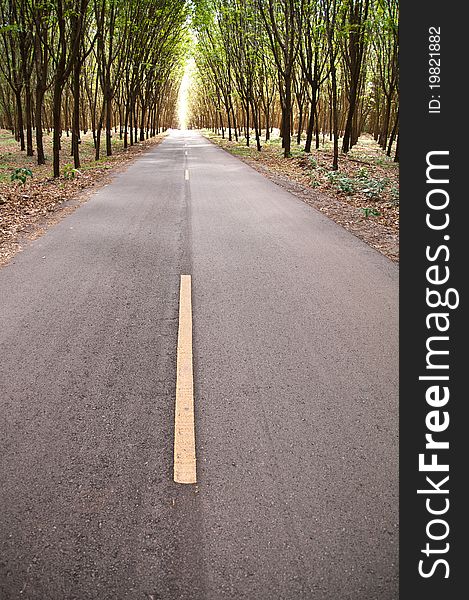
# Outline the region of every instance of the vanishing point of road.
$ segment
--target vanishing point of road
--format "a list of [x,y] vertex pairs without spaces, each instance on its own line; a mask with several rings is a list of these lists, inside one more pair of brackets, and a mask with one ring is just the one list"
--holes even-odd
[[[162,143],[141,157],[86,203],[30,244],[0,271],[0,599],[51,600],[395,600],[398,596],[398,415],[397,266],[327,218],[195,132],[172,132]],[[180,392],[182,472],[195,473],[190,444],[195,439],[196,483],[175,483],[175,407],[177,374],[181,376]]]

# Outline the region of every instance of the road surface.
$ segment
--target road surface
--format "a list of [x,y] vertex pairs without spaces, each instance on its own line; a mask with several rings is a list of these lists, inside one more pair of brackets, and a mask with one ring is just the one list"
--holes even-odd
[[[398,491],[397,316],[398,269],[396,265],[304,203],[194,132],[172,132],[162,144],[145,154],[85,204],[19,253],[0,273],[0,387],[0,599],[79,600],[203,600],[389,600],[398,598]],[[191,274],[192,296],[197,485],[173,482],[174,410],[180,275]]]

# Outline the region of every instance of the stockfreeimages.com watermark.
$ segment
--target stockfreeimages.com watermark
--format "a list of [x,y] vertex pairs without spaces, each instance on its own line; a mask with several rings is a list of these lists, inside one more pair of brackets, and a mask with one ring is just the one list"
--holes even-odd
[[[420,552],[426,557],[418,561],[418,574],[425,579],[435,576],[448,578],[450,573],[450,563],[448,558],[450,527],[447,514],[450,508],[450,495],[449,478],[450,466],[448,457],[449,443],[447,433],[450,422],[450,412],[448,404],[450,400],[450,312],[459,306],[459,294],[456,288],[450,286],[451,275],[450,264],[450,236],[448,232],[450,222],[449,165],[449,150],[427,152],[426,158],[426,182],[429,187],[426,197],[426,224],[430,231],[442,235],[436,242],[426,246],[426,261],[425,323],[428,334],[426,341],[425,372],[418,380],[426,383],[425,398],[427,409],[425,420],[425,451],[418,455],[419,474],[425,474],[425,488],[416,490],[424,498],[428,519],[425,530],[426,539]],[[439,157],[444,157],[446,161],[442,163]]]

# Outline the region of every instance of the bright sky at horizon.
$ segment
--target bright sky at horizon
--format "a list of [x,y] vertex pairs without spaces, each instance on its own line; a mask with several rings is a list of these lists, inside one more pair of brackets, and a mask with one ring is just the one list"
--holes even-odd
[[192,81],[192,76],[194,65],[194,61],[191,57],[186,64],[179,91],[178,110],[179,129],[183,130],[187,129],[189,110],[189,92]]

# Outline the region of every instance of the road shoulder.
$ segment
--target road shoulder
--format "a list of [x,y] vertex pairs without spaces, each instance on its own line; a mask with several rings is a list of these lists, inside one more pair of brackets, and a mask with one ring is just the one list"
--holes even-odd
[[285,189],[332,220],[382,254],[398,264],[399,260],[399,238],[398,227],[386,225],[372,216],[366,217],[361,209],[353,204],[346,203],[339,193],[336,198],[331,194],[321,192],[294,179],[292,175],[287,175],[288,169],[279,170],[277,164],[270,164],[269,159],[264,159],[262,154],[251,156],[244,156],[237,153],[238,146],[231,146],[226,140],[214,135],[205,135],[206,139],[240,160],[268,178],[276,184]]
[[84,170],[72,178],[61,177],[57,179],[49,178],[29,183],[21,187],[7,188],[8,192],[1,190],[3,201],[0,205],[0,268],[7,264],[17,253],[21,251],[32,241],[40,237],[49,229],[90,199],[99,189],[111,183],[114,177],[125,170],[145,153],[151,151],[164,140],[167,134],[161,134],[130,147],[124,152],[119,152],[108,159],[98,167]]

